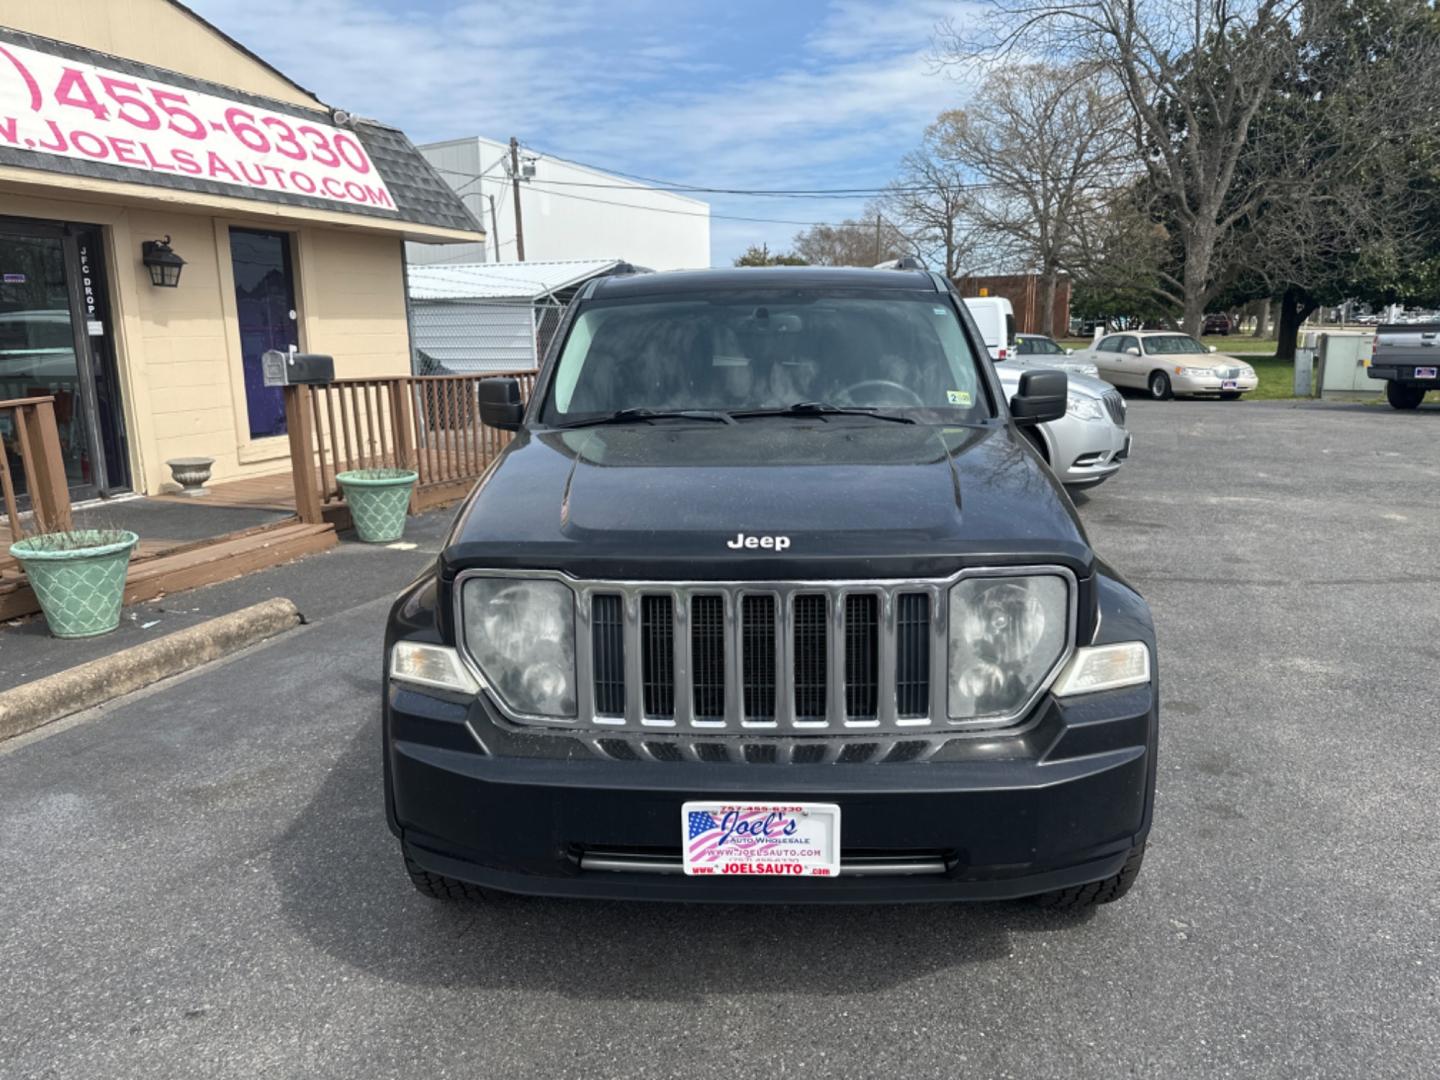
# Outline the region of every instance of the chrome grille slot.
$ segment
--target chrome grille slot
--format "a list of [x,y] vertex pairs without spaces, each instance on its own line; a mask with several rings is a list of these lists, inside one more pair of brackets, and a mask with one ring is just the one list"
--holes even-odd
[[824,594],[805,593],[795,596],[793,602],[793,638],[794,642],[793,679],[794,716],[797,721],[826,721],[828,659],[827,598]]
[[644,714],[648,717],[671,718],[674,714],[674,645],[673,638],[674,620],[673,601],[670,595],[644,594],[641,599],[641,629]]
[[690,603],[691,641],[691,671],[694,717],[723,720],[725,713],[725,664],[726,658],[724,596],[703,594],[693,596]]
[[878,694],[879,596],[869,593],[850,593],[845,596],[845,688],[847,717],[853,719],[873,719],[877,716]]
[[922,593],[903,593],[896,597],[896,711],[898,717],[907,719],[924,717],[928,714],[930,692],[929,595]]
[[754,594],[742,596],[742,678],[744,719],[751,721],[769,721],[775,718],[776,686],[776,646],[775,597]]
[[591,610],[594,704],[597,716],[621,717],[625,715],[624,639],[623,600],[619,594],[598,594],[593,597]]

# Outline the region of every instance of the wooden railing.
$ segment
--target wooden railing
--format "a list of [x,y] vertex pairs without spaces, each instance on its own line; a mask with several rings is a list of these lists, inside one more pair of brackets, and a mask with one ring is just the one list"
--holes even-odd
[[[55,414],[53,397],[46,396],[0,401],[0,492],[11,538],[16,539],[31,534],[68,530],[73,527],[70,499]],[[12,462],[18,462],[24,479],[24,494],[30,502],[29,522],[30,528],[26,530],[12,471]]]
[[306,522],[323,521],[326,510],[344,501],[335,476],[347,470],[374,468],[409,468],[419,473],[411,512],[464,493],[509,441],[510,434],[480,423],[477,387],[485,378],[518,377],[526,400],[534,385],[534,371],[337,380],[329,384],[286,387],[285,403],[298,515]]

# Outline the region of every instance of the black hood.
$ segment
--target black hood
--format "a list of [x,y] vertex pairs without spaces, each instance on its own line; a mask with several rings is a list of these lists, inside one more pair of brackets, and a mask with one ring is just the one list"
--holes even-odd
[[[728,579],[941,576],[967,564],[1059,562],[1086,576],[1093,556],[1072,506],[1056,480],[1007,427],[957,428],[894,424],[865,419],[757,419],[732,425],[661,423],[519,433],[459,514],[443,559],[448,571],[471,566],[565,569],[578,577]],[[727,546],[741,536],[788,538],[788,548]]]

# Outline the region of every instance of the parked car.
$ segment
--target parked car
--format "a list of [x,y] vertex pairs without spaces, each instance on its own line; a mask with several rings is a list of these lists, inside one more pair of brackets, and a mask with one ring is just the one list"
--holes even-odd
[[1372,379],[1384,379],[1387,402],[1398,411],[1418,408],[1428,391],[1440,389],[1440,322],[1403,325],[1389,324],[1378,326],[1368,373]]
[[1005,297],[966,297],[964,302],[979,329],[992,359],[998,361],[1006,360],[1011,355],[1013,342],[1015,338],[1015,322],[1012,305]]
[[1013,362],[1052,368],[1086,375],[1092,378],[1097,377],[1097,369],[1093,363],[1073,359],[1073,349],[1061,346],[1048,336],[1033,334],[1017,335],[1009,360]]
[[[1126,426],[1126,404],[1119,392],[1100,379],[1067,371],[1067,408],[1065,417],[1026,428],[1024,433],[1067,489],[1073,492],[1095,487],[1116,473],[1130,454],[1132,441]],[[995,367],[1007,394],[1018,393],[1020,375],[1026,366],[1012,361]]]
[[1106,336],[1089,348],[1077,351],[1074,358],[1095,363],[1102,379],[1119,387],[1147,390],[1152,398],[1163,400],[1176,396],[1215,396],[1227,400],[1238,398],[1258,385],[1258,376],[1249,364],[1216,351],[1186,334],[1166,331],[1139,331]]
[[942,275],[909,269],[755,268],[608,277],[585,283],[571,304],[526,402],[511,376],[482,381],[478,401],[485,423],[515,435],[461,508],[434,565],[398,597],[387,623],[383,715],[385,809],[414,887],[431,898],[484,897],[488,890],[607,899],[785,902],[878,902],[1032,897],[1068,909],[1119,899],[1136,880],[1152,818],[1159,716],[1152,620],[1144,600],[1097,556],[1059,482],[1030,449],[1023,429],[1066,415],[1066,375],[1022,369],[1007,393],[960,298]]
[[1202,330],[1202,335],[1217,335],[1228,336],[1236,327],[1230,316],[1223,313],[1206,314],[1203,319]]

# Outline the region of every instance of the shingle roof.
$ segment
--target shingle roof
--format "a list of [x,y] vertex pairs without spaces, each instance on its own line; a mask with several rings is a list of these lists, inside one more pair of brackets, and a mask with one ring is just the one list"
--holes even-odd
[[407,270],[411,300],[469,300],[532,299],[575,286],[593,277],[611,272],[623,262],[618,259],[600,259],[541,262],[444,264],[411,265]]
[[[316,209],[480,233],[483,229],[431,165],[422,157],[403,132],[374,121],[357,119],[352,127],[387,186],[396,205],[396,210],[351,204],[280,190],[236,186],[176,173],[153,172],[0,145],[0,164],[62,174]],[[304,108],[146,64],[0,26],[0,41],[119,71],[145,79],[211,94],[316,123],[335,124],[329,113]]]

